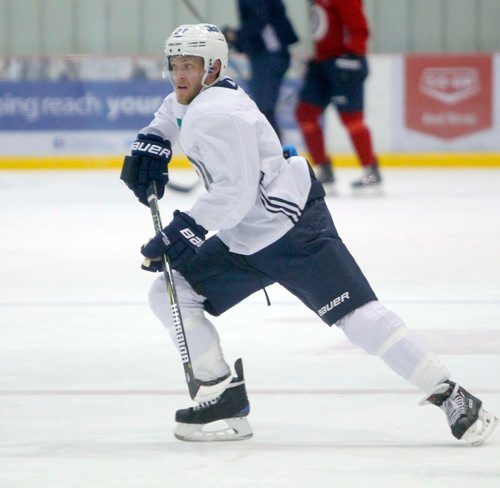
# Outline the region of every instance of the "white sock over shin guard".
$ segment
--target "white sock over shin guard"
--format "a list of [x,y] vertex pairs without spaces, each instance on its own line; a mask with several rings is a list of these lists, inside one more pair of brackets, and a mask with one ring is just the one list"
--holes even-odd
[[[231,370],[224,359],[219,336],[214,326],[205,316],[203,306],[204,297],[197,294],[185,279],[178,273],[174,271],[174,277],[178,301],[185,331],[186,339],[193,366],[194,376],[201,381],[210,381],[227,375]],[[152,284],[149,294],[149,304],[153,312],[168,330],[175,345],[179,348],[164,277],[160,276]]]
[[366,304],[345,316],[337,322],[337,326],[342,329],[352,344],[363,349],[370,354],[379,356],[395,372],[426,393],[431,391],[438,384],[449,378],[449,371],[439,360],[418,338],[414,333],[407,329],[401,318],[376,300]]

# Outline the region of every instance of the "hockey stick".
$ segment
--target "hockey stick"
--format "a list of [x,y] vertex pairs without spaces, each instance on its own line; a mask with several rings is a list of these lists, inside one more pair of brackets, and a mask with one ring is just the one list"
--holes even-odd
[[[171,309],[179,352],[180,352],[189,393],[191,398],[195,399],[200,386],[194,377],[192,364],[187,342],[179,306],[170,263],[168,256],[165,253],[162,258],[163,271],[166,283],[168,297]],[[150,184],[147,191],[148,203],[151,212],[155,233],[161,232],[163,228],[158,203],[156,184],[153,180]]]
[[[180,310],[170,261],[167,255],[163,253],[162,258],[163,271],[166,283],[168,299],[170,304],[176,337],[183,366],[186,380],[190,396],[194,401],[203,401],[211,399],[220,394],[220,389],[224,387],[232,380],[231,374],[219,380],[210,382],[202,382],[197,380],[194,376],[192,363]],[[155,233],[161,232],[163,228],[158,203],[156,184],[153,180],[148,187],[147,194],[149,207],[151,212]]]
[[169,181],[167,184],[167,188],[168,188],[174,191],[182,193],[189,193],[191,192],[199,186],[200,182],[200,180],[199,180],[194,183],[190,185],[182,185]]
[[202,17],[199,12],[194,6],[191,2],[190,0],[183,0],[183,2],[193,16],[201,23],[206,23],[204,19]]

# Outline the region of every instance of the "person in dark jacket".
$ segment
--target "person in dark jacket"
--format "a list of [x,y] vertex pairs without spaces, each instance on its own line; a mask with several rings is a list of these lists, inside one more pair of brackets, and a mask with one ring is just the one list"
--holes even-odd
[[282,0],[238,0],[238,7],[240,19],[240,28],[236,29],[225,28],[224,33],[229,44],[237,50],[244,53],[248,56],[251,67],[251,77],[249,83],[249,94],[256,103],[260,111],[264,114],[279,136],[280,133],[275,114],[281,85],[286,72],[290,64],[290,57],[289,46],[299,40],[290,21],[287,16],[285,7]]

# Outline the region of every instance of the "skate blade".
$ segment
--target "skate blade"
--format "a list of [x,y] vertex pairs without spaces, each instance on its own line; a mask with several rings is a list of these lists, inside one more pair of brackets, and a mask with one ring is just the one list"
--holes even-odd
[[247,419],[243,417],[238,418],[232,418],[206,424],[194,424],[178,423],[175,430],[174,434],[176,438],[183,441],[198,442],[207,442],[230,441],[250,439],[253,435],[252,429]]
[[478,420],[463,434],[463,439],[473,446],[478,446],[484,443],[498,425],[499,418],[481,408],[479,412]]

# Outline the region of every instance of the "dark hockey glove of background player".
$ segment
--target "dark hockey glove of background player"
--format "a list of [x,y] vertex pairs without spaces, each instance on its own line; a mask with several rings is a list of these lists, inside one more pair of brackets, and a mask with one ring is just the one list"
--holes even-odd
[[132,190],[141,203],[148,206],[147,197],[147,189],[151,182],[156,182],[157,198],[162,198],[164,194],[165,186],[169,180],[168,175],[168,164],[172,158],[171,142],[156,135],[151,134],[145,135],[140,133],[132,146],[131,156],[126,156],[124,160],[121,176],[128,188]]
[[173,213],[174,218],[167,226],[146,244],[142,246],[141,252],[146,258],[143,263],[142,269],[155,272],[162,271],[161,256],[166,254],[169,258],[173,269],[177,269],[194,256],[204,241],[207,233],[206,229],[196,223],[194,219],[185,213],[178,210]]
[[362,75],[363,61],[364,57],[353,53],[346,53],[335,59],[335,65],[337,72],[337,74],[341,82],[348,83],[352,80]]

